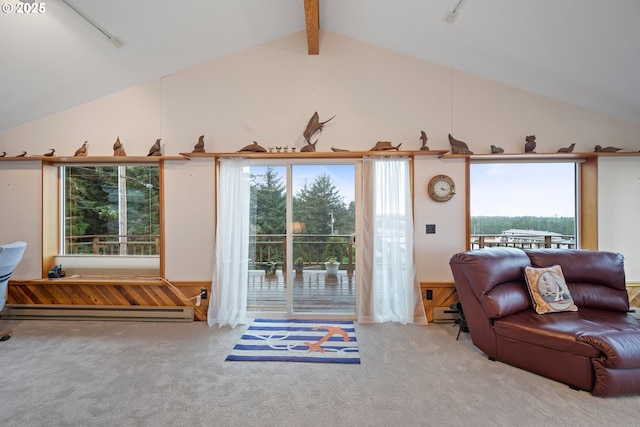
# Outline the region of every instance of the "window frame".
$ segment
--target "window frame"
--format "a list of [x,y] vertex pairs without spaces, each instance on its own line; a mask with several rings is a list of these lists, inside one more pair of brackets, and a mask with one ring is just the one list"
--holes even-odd
[[116,165],[130,166],[153,164],[158,165],[159,207],[159,254],[151,256],[157,261],[153,267],[143,263],[142,267],[134,265],[134,270],[130,266],[131,260],[140,256],[117,256],[121,262],[120,265],[111,263],[105,260],[116,258],[109,256],[91,256],[94,258],[103,257],[106,265],[86,270],[87,274],[106,275],[119,275],[130,276],[141,275],[164,277],[165,237],[164,202],[164,161],[169,160],[185,160],[184,156],[139,156],[117,157],[97,156],[95,157],[55,157],[43,159],[42,166],[42,267],[42,278],[47,278],[52,265],[57,264],[61,255],[62,233],[61,228],[65,217],[62,212],[61,197],[64,197],[59,168],[75,164],[81,164],[85,166],[95,166]]
[[529,158],[518,156],[511,158],[502,158],[493,156],[474,157],[470,156],[466,157],[466,186],[468,190],[466,194],[466,249],[471,250],[471,163],[521,163],[525,162],[548,163],[576,163],[575,191],[576,217],[576,227],[575,232],[576,248],[598,250],[597,199],[597,156],[581,156],[563,157],[535,155],[530,155]]

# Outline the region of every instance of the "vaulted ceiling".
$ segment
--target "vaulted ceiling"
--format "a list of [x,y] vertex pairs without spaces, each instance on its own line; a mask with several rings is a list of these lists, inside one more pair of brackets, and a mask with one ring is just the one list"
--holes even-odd
[[[0,132],[71,107],[297,32],[309,30],[310,41],[322,56],[322,37],[314,41],[314,27],[306,28],[310,20],[317,19],[321,30],[329,31],[620,118],[640,124],[640,51],[637,46],[640,36],[640,2],[634,0],[468,0],[460,3],[454,22],[446,22],[445,16],[459,4],[459,0],[319,0],[318,14],[312,14],[315,0],[108,0],[47,0],[41,13],[17,13],[17,8],[32,10],[34,6],[8,2],[12,10],[4,9],[0,16]],[[71,8],[69,4],[83,13],[116,40],[115,44]]]

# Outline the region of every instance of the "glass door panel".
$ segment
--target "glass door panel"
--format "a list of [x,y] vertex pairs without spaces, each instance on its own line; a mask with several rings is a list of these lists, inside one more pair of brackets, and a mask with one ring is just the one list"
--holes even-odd
[[256,164],[251,166],[252,183],[251,188],[251,220],[248,277],[247,310],[253,314],[324,315],[355,316],[356,294],[356,270],[355,235],[356,225],[355,164],[306,164],[274,164],[264,165]]
[[286,281],[287,277],[285,268],[286,258],[286,181],[287,167],[282,165],[270,166],[252,165],[251,170],[251,216],[249,247],[249,266],[247,298],[247,310],[254,312],[286,312],[287,290]]
[[293,264],[290,314],[332,314],[351,315],[355,314],[356,261],[354,240],[355,226],[355,164],[293,164],[291,168],[291,187],[292,191],[291,204],[291,247]]

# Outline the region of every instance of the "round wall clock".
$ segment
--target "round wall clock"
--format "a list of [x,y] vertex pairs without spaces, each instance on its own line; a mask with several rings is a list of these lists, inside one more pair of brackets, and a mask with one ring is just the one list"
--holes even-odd
[[443,202],[447,201],[451,199],[455,193],[455,185],[453,180],[449,176],[443,175],[437,175],[432,178],[429,182],[428,187],[428,192],[430,197],[434,200],[439,202]]

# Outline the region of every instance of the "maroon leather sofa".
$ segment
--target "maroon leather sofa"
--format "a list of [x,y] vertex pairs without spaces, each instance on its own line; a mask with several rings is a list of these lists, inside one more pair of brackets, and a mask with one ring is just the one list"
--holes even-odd
[[[492,360],[497,360],[564,383],[575,389],[590,391],[594,396],[614,396],[640,393],[640,322],[629,313],[629,302],[625,284],[624,259],[620,254],[601,251],[555,249],[524,250],[501,247],[474,250],[456,254],[450,259],[450,266],[473,344],[481,350]],[[547,267],[560,264],[568,288],[578,311],[539,314],[534,310],[524,275],[525,266]]]

